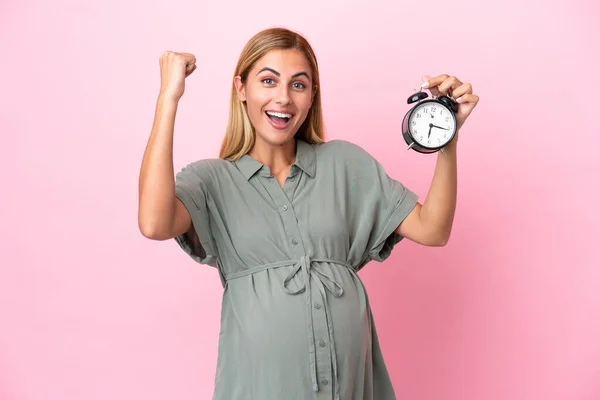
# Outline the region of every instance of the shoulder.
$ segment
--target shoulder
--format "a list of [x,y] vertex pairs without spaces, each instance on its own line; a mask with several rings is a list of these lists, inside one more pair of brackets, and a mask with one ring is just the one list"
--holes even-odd
[[369,165],[373,166],[377,164],[377,161],[370,153],[360,146],[354,143],[345,140],[335,139],[321,144],[315,145],[315,151],[318,158],[326,162],[340,163],[344,165],[362,167]]
[[331,140],[324,143],[315,145],[315,150],[319,152],[332,153],[339,154],[337,153],[343,154],[348,151],[353,152],[364,152],[364,149],[358,145],[349,141],[340,139],[334,139],[336,140]]
[[219,158],[212,158],[208,159],[202,159],[190,162],[180,169],[180,170],[177,174],[177,179],[195,179],[205,183],[218,179],[224,175],[230,173],[230,169],[232,166],[232,162]]

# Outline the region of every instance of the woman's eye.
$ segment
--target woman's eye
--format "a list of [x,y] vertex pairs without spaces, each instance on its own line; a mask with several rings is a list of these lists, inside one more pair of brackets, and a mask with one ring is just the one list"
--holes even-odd
[[[261,80],[262,83],[268,85],[274,85],[275,83],[274,79],[270,78],[265,78]],[[296,82],[292,84],[292,87],[295,89],[303,89],[307,86],[300,82]]]

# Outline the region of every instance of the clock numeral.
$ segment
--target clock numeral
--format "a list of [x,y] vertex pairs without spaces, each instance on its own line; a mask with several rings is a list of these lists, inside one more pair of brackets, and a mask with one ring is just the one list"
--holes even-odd
[[412,121],[412,125],[416,125],[416,121]]
[[449,121],[449,117],[446,117],[445,120],[445,122],[448,122]]
[[431,111],[433,114],[436,110],[436,107],[432,107]]
[[424,113],[428,113],[428,108],[425,108],[424,111]]
[[416,117],[419,118],[421,117],[421,114],[419,113],[418,112]]

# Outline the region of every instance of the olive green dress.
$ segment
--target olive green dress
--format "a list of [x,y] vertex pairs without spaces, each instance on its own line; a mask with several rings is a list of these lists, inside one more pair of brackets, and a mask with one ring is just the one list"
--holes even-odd
[[371,260],[383,262],[402,238],[393,231],[417,204],[417,195],[387,175],[380,163],[360,147],[347,141],[336,140],[315,146],[297,139],[296,160],[283,187],[270,174],[270,169],[247,154],[236,162],[219,159],[199,160],[188,165],[176,175],[176,194],[189,211],[198,238],[182,235],[174,239],[195,262],[216,267],[224,287],[214,395],[213,399],[224,400],[244,399],[267,400],[283,399],[388,400],[396,398],[379,345],[367,294],[357,272]]

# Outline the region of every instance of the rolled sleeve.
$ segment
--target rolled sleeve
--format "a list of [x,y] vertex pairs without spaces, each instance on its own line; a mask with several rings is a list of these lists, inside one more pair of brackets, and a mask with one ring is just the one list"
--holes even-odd
[[198,263],[216,267],[218,255],[213,236],[211,232],[210,219],[210,213],[207,204],[207,191],[204,183],[196,172],[194,163],[183,168],[176,176],[175,185],[175,193],[177,198],[180,199],[188,211],[196,234],[195,238],[187,234],[183,234],[174,238],[181,248],[187,254]]
[[375,261],[381,262],[388,258],[391,254],[393,247],[404,238],[395,232],[402,221],[407,217],[417,204],[418,200],[418,196],[399,182],[386,176],[387,184],[387,189],[380,194],[386,199],[387,206],[378,208],[374,215],[374,222],[373,239],[369,252],[369,257]]

